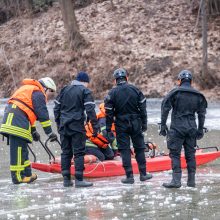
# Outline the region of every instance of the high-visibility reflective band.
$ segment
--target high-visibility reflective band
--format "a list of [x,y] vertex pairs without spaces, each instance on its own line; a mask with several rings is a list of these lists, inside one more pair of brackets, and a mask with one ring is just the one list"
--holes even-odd
[[11,125],[14,114],[15,113],[9,113],[7,117],[6,123],[7,125]]
[[24,169],[24,167],[23,166],[11,165],[10,167],[10,171],[23,171]]
[[104,127],[101,127],[101,131],[105,130],[106,128],[106,126],[102,126]]
[[84,105],[94,104],[95,106],[95,102],[85,102]]
[[22,134],[23,136],[32,137],[29,131],[30,130],[25,130],[25,129],[14,126],[10,126],[10,127],[4,124],[2,124],[0,131],[9,130],[13,131],[14,132]]
[[48,121],[40,122],[43,128],[51,126],[51,121],[49,119]]
[[[18,151],[17,164],[19,166],[21,166],[22,156],[22,147],[18,147]],[[16,173],[17,180],[20,182],[22,181],[21,174],[20,176],[21,171],[19,169]]]
[[14,135],[24,138],[31,141],[32,142],[33,138],[32,140],[32,136],[27,136],[22,133],[12,130],[6,129],[0,129],[1,132],[3,132]]
[[91,142],[87,140],[86,142],[86,146],[91,147],[97,147],[95,148],[99,147],[97,146]]
[[9,125],[11,125],[12,124],[12,120],[14,116],[14,113],[9,113],[12,114],[10,118]]
[[14,104],[12,104],[12,108],[15,109],[17,106]]
[[115,139],[112,144],[111,146],[113,150],[117,150],[118,149],[117,144],[117,143],[116,139]]
[[21,137],[23,137],[31,141],[32,141],[32,137],[29,130],[28,131],[22,128],[21,128],[14,126],[9,126],[5,124],[2,124],[0,130],[0,132],[5,132],[11,134],[17,135]]
[[26,168],[24,167],[27,167],[31,165],[31,162],[28,160],[24,162],[24,165],[11,165],[10,167],[10,171],[22,171]]
[[30,160],[26,160],[24,163],[23,167],[25,168],[26,167],[30,166],[31,163]]
[[53,101],[59,105],[61,104],[59,101],[55,100],[56,101]]
[[105,107],[105,109],[110,110],[114,109],[113,108]]
[[142,103],[146,101],[146,98],[142,99],[144,100],[139,101],[139,103]]

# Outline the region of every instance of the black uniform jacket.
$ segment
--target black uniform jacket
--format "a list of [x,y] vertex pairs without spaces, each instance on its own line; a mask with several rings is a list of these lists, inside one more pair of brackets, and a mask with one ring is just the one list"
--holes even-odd
[[124,125],[131,120],[133,120],[139,118],[142,124],[147,124],[146,99],[141,91],[133,85],[129,84],[125,82],[118,85],[109,91],[109,93],[105,99],[106,121],[106,130],[110,132],[112,124],[114,121],[114,116],[115,118],[115,122],[116,126]]
[[[171,129],[178,130],[181,134],[181,130],[192,129],[192,127],[196,133],[196,129],[203,129],[204,124],[207,105],[207,102],[203,94],[191,87],[189,83],[186,83],[172,90],[164,99],[162,103],[161,110],[161,124],[164,125],[166,124],[167,118],[170,110],[172,109],[171,122]],[[195,113],[199,114],[198,115],[198,126],[197,128],[196,122],[196,117]]]
[[74,80],[71,84],[63,88],[58,96],[55,101],[55,105],[54,110],[55,120],[57,124],[59,133],[65,135],[70,135],[74,132],[85,132],[84,123],[86,117],[83,111],[86,111],[87,116],[87,120],[90,120],[92,124],[94,130],[98,130],[98,122],[96,117],[95,108],[95,103],[91,91],[84,86],[81,82]]

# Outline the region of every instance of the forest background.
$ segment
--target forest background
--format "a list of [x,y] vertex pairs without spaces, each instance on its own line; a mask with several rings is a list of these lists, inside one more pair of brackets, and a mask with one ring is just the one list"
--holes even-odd
[[81,70],[86,71],[92,76],[91,87],[96,99],[103,99],[107,92],[114,84],[112,73],[115,68],[123,67],[129,71],[129,81],[139,87],[147,97],[154,98],[162,97],[175,85],[178,72],[183,69],[190,69],[194,75],[194,86],[204,92],[208,100],[220,100],[220,0],[74,0],[61,0],[57,1],[51,0],[0,0],[0,97],[9,97],[23,78],[38,78],[48,76],[54,79],[60,88],[71,81],[76,73]]

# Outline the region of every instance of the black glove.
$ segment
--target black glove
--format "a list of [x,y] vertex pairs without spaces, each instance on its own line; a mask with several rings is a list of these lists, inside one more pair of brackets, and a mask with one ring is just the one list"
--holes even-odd
[[160,135],[165,136],[167,135],[168,127],[166,125],[162,125],[161,124],[160,129],[159,135],[162,136]]
[[33,140],[36,142],[40,140],[40,135],[36,130],[31,132],[32,134]]
[[52,132],[52,134],[51,132],[48,136],[50,140],[50,142],[53,142],[58,140],[58,138],[56,134]]
[[114,157],[121,155],[120,154],[118,150],[117,149],[113,149]]
[[198,129],[196,139],[199,140],[203,138],[204,134],[204,133],[203,129]]
[[148,131],[147,130],[147,124],[142,124],[142,132]]
[[98,128],[93,128],[93,132],[92,136],[94,137],[98,137],[97,136],[100,132],[100,127],[96,127]]
[[106,135],[106,138],[111,145],[114,141],[115,139],[115,136],[113,132],[112,131],[108,131]]

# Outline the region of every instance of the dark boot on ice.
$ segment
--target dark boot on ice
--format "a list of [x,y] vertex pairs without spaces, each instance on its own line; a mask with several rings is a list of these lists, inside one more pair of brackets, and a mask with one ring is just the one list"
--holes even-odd
[[64,176],[63,179],[63,186],[66,187],[72,187],[73,185],[73,183],[71,179],[71,175],[67,175],[69,176]]
[[172,175],[172,179],[170,183],[163,183],[163,186],[166,188],[180,188],[181,186],[181,179],[182,173],[173,173]]
[[75,174],[75,186],[76,188],[85,187],[89,187],[93,186],[93,183],[86,181],[83,180],[83,171],[76,171]]
[[188,187],[195,187],[196,183],[195,185],[195,173],[188,173],[188,177],[187,184]]
[[130,173],[126,175],[126,178],[124,178],[120,181],[124,184],[133,184],[134,182],[134,178],[132,173]]
[[153,177],[152,174],[148,173],[145,174],[147,175],[142,175],[141,173],[140,177],[140,181],[145,181],[151,179]]
[[93,186],[93,183],[87,181],[81,180],[77,180],[76,178],[75,182],[75,186],[76,188],[85,187],[89,187]]

